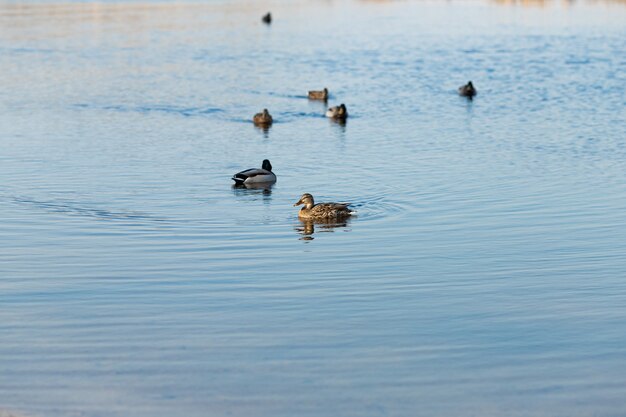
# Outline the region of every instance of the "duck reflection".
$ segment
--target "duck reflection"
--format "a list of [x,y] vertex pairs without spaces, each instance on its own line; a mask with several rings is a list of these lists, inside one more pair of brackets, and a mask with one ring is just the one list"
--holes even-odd
[[234,184],[232,187],[234,194],[238,196],[251,195],[261,195],[265,198],[269,198],[271,196],[272,190],[274,183],[252,183],[248,184]]
[[331,124],[338,126],[344,131],[347,124],[347,119],[340,119],[332,118],[328,120],[330,120]]
[[[315,238],[312,236],[316,231],[316,227],[318,233],[333,232],[338,228],[345,228],[349,226],[350,219],[346,218],[341,220],[335,219],[321,219],[311,220],[299,219],[299,224],[294,227],[297,233],[301,235],[300,240],[312,240]],[[349,232],[349,229],[345,230]]]
[[264,137],[267,138],[269,137],[269,132],[271,128],[271,125],[265,124],[255,124],[254,126],[256,130],[258,130],[262,132]]

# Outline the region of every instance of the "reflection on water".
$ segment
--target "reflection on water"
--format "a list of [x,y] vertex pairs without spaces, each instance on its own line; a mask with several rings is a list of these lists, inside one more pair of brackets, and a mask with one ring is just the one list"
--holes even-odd
[[[347,228],[350,223],[350,219],[348,218],[339,221],[335,219],[321,219],[313,220],[307,219],[307,220],[298,218],[300,224],[294,228],[301,236],[300,240],[314,240],[313,236],[316,232],[316,227],[318,233],[324,233],[333,232],[337,229],[342,228]],[[347,229],[344,231],[349,231],[352,229]]]
[[269,136],[269,132],[272,126],[270,123],[270,125],[266,124],[254,124],[255,129],[258,131],[262,132],[265,139],[266,137],[266,140]]
[[234,194],[239,196],[244,195],[262,195],[267,197],[271,196],[272,188],[276,183],[251,183],[249,184],[233,184],[232,187]]
[[345,129],[347,125],[347,120],[349,119],[343,119],[329,118],[331,123],[332,124],[340,127],[343,132],[345,132]]

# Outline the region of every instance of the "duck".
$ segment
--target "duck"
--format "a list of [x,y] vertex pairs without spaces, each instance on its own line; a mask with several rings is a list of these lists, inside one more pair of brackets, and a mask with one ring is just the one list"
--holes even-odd
[[299,219],[323,220],[330,219],[340,219],[352,215],[353,212],[348,207],[351,203],[323,203],[315,204],[313,196],[308,193],[304,193],[298,201],[293,206],[303,205],[298,214]]
[[470,80],[467,84],[462,86],[458,88],[459,95],[466,97],[471,98],[477,94],[476,90],[473,85],[471,81]]
[[314,100],[322,100],[326,101],[328,98],[328,90],[329,89],[325,88],[323,90],[319,91],[311,90],[313,91],[308,91],[308,98]]
[[267,24],[270,24],[272,21],[272,17],[270,12],[269,12],[262,17],[262,21]]
[[253,168],[245,170],[235,174],[231,179],[235,181],[235,185],[244,185],[257,184],[261,183],[268,184],[276,182],[276,175],[272,171],[272,166],[269,160],[265,159],[262,163],[262,168]]
[[326,117],[343,120],[347,118],[348,114],[346,106],[342,103],[341,105],[332,107],[328,109],[326,113]]
[[269,113],[267,109],[264,109],[263,112],[255,114],[253,118],[253,122],[258,125],[270,125],[274,122],[272,117]]

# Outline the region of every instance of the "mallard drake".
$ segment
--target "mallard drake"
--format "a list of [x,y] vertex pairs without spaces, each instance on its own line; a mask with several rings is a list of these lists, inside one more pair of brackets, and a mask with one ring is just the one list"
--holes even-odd
[[253,120],[254,123],[258,125],[270,125],[273,123],[273,119],[271,115],[269,113],[267,109],[264,109],[262,113],[258,113],[254,115]]
[[322,100],[326,101],[328,98],[328,92],[327,88],[325,88],[321,91],[317,91],[313,90],[308,92],[308,98],[314,100]]
[[343,120],[347,118],[348,114],[346,106],[342,103],[341,105],[332,107],[328,109],[326,113],[326,117]]
[[314,200],[312,194],[306,193],[301,196],[298,202],[294,204],[294,207],[300,205],[305,205],[299,210],[298,217],[302,219],[333,219],[342,218],[349,216],[353,213],[348,207],[351,203],[324,203],[314,204]]
[[272,21],[272,17],[270,12],[269,12],[262,17],[262,21],[267,24],[270,24]]
[[471,81],[470,80],[467,84],[462,86],[458,88],[459,95],[466,97],[471,98],[477,94],[476,90],[473,85]]
[[276,175],[272,171],[272,166],[269,160],[265,159],[262,163],[262,168],[253,168],[245,170],[235,174],[232,178],[235,182],[236,185],[246,185],[250,184],[263,183],[267,184],[276,182]]

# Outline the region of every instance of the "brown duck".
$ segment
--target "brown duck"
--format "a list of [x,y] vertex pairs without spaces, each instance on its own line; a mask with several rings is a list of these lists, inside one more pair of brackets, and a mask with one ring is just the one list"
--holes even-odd
[[270,125],[274,122],[272,117],[269,113],[267,109],[264,109],[263,112],[255,114],[253,118],[253,122],[258,125]]
[[302,219],[331,219],[344,218],[351,215],[353,212],[348,207],[351,203],[323,203],[315,204],[312,194],[306,193],[301,196],[298,202],[295,203],[294,206],[303,205],[298,214],[298,217]]
[[314,100],[322,100],[326,101],[328,98],[328,92],[327,88],[322,89],[324,90],[318,91],[313,90],[308,92],[308,98]]

